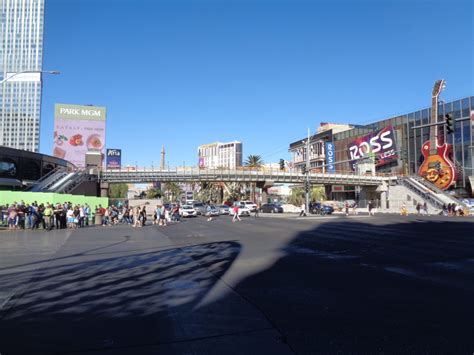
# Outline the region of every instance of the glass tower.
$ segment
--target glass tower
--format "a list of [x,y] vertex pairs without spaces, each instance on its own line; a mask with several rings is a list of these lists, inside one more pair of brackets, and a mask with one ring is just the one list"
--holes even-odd
[[[41,74],[39,73],[42,69],[44,9],[44,0],[0,0],[0,81],[10,77],[16,73],[20,73],[0,85],[0,145],[37,152],[39,148],[39,136],[42,86]],[[37,73],[22,73],[26,71]]]

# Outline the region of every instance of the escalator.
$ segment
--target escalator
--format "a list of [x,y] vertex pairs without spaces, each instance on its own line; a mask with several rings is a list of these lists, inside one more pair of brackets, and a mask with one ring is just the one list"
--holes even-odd
[[399,179],[402,185],[404,186],[415,195],[422,201],[425,201],[433,207],[437,209],[441,209],[444,204],[451,203],[446,201],[446,199],[441,195],[430,189],[418,181],[413,177],[404,177]]
[[29,187],[26,191],[33,192],[42,192],[46,191],[54,184],[58,181],[62,179],[67,173],[67,171],[65,167],[57,167],[47,174],[40,179],[36,181],[33,185]]
[[412,176],[411,178],[419,183],[429,190],[434,194],[441,200],[442,200],[444,204],[453,204],[460,205],[464,207],[465,205],[462,201],[458,199],[454,196],[445,191],[440,189],[436,186],[425,179],[419,176]]

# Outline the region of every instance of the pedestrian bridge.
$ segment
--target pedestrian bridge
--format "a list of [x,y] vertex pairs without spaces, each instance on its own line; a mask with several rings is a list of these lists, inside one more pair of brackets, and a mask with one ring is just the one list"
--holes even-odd
[[[101,182],[114,183],[135,183],[164,182],[232,182],[253,183],[263,182],[286,183],[301,183],[306,180],[306,176],[298,172],[263,169],[247,169],[249,168],[228,169],[177,168],[173,170],[163,170],[143,168],[141,169],[104,170],[99,173],[99,179]],[[391,180],[396,180],[397,176],[383,176],[361,175],[354,173],[309,173],[309,179],[312,184],[338,184],[362,186],[378,186],[387,183]]]

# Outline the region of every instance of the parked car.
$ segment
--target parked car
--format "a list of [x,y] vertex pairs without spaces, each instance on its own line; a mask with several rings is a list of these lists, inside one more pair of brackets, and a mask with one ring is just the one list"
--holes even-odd
[[238,206],[238,215],[241,216],[250,216],[250,209],[246,207],[245,206],[245,205],[239,202],[234,203],[234,206],[230,207],[229,212],[230,217],[231,216],[234,216],[234,207],[237,206]]
[[283,213],[283,208],[279,205],[272,203],[266,203],[268,204],[263,204],[261,207],[261,212],[266,213]]
[[183,205],[180,209],[180,214],[183,218],[188,217],[195,217],[197,216],[197,212],[196,211],[193,207],[192,205]]
[[212,205],[211,205],[207,207],[206,208],[206,216],[219,216],[219,210],[216,206]]
[[254,202],[250,201],[241,201],[240,203],[245,207],[249,209],[251,212],[255,212],[256,211],[258,207]]
[[229,206],[225,205],[217,205],[219,206],[215,206],[219,209],[219,214],[224,215],[228,215],[229,213],[229,208],[230,210]]
[[204,203],[200,202],[194,202],[193,205],[192,205],[198,215],[205,215],[206,213],[207,207]]
[[327,215],[331,214],[334,212],[334,208],[333,207],[328,205],[324,205],[320,203],[315,203],[311,205],[310,211],[312,214]]

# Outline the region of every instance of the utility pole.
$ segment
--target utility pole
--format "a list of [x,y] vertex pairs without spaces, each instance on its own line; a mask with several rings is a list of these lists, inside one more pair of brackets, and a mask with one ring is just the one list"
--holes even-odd
[[306,175],[305,190],[306,210],[306,214],[309,214],[309,185],[309,180],[310,160],[310,156],[309,158],[310,150],[310,130],[308,127],[308,134],[306,148]]

